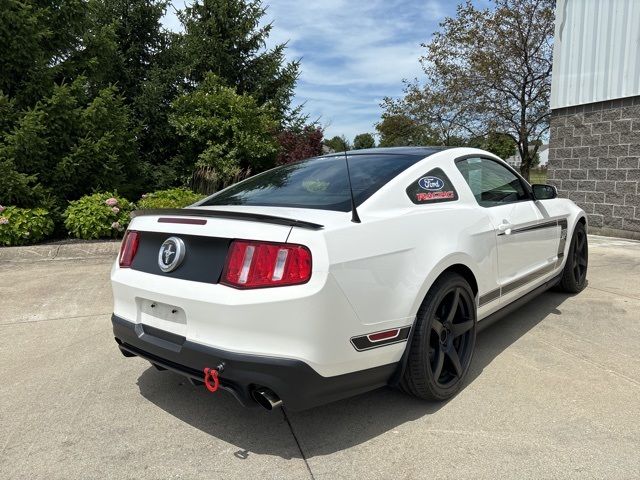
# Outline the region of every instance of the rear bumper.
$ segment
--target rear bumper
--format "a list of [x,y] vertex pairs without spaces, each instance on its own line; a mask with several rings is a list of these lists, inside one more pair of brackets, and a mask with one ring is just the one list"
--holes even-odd
[[121,351],[127,356],[139,356],[160,367],[175,371],[201,383],[204,378],[203,371],[205,367],[214,368],[224,362],[224,369],[220,377],[220,387],[232,393],[244,406],[255,405],[250,393],[257,387],[267,387],[277,394],[289,410],[302,410],[369,391],[388,384],[399,366],[395,363],[330,377],[323,377],[307,364],[299,360],[235,353],[202,345],[171,334],[142,326],[113,315],[112,319],[114,335]]

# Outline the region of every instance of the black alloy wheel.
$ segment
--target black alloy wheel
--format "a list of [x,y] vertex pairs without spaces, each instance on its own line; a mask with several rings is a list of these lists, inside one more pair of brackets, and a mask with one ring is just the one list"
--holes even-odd
[[573,267],[572,272],[574,280],[578,284],[582,284],[586,278],[588,259],[588,254],[586,234],[583,230],[577,230],[574,238],[575,246],[573,254]]
[[448,388],[454,383],[461,379],[471,359],[472,350],[474,319],[469,313],[473,306],[468,304],[463,295],[461,287],[454,287],[443,299],[436,311],[436,316],[431,323],[431,334],[429,340],[429,363],[433,377],[440,388]]
[[585,227],[581,222],[577,223],[572,237],[567,259],[565,265],[560,283],[559,284],[560,290],[570,293],[577,293],[581,291],[586,287],[587,281],[586,281],[588,265],[588,241]]
[[452,272],[446,272],[433,285],[418,312],[414,333],[411,342],[408,361],[404,376],[400,384],[403,390],[420,398],[435,400],[444,400],[453,396],[462,388],[463,382],[472,360],[476,336],[476,318],[475,297],[467,281],[461,276]]

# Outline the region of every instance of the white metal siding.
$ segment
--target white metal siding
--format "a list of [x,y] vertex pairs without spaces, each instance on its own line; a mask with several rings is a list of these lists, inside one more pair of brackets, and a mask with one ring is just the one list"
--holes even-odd
[[551,103],[551,109],[640,95],[640,0],[557,0]]

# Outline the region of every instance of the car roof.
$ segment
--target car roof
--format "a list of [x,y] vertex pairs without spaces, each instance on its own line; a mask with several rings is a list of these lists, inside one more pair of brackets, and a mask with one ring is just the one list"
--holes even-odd
[[[382,147],[347,151],[346,153],[350,155],[381,154],[388,154],[407,155],[425,157],[444,150],[455,147],[431,146],[405,146],[403,147]],[[329,154],[323,155],[323,157],[339,156],[344,155],[345,152],[337,152]]]

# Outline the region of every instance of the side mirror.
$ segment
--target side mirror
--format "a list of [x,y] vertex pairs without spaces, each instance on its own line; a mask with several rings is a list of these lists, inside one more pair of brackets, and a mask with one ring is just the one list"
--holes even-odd
[[558,196],[556,187],[551,185],[541,184],[533,184],[532,187],[533,195],[535,200],[544,200],[553,199]]

